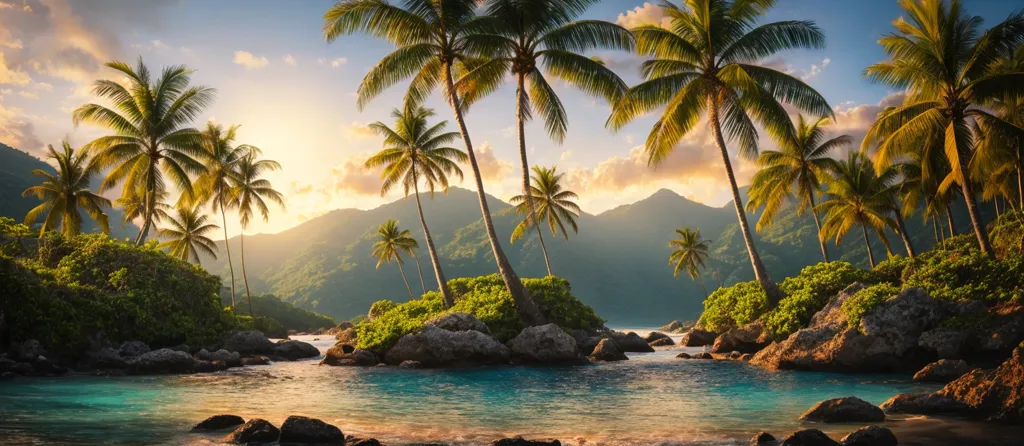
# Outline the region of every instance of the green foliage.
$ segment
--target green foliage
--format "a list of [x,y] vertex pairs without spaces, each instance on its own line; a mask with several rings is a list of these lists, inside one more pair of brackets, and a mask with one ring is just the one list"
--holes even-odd
[[[455,297],[455,306],[446,311],[440,293],[433,291],[426,293],[420,298],[396,305],[386,300],[374,303],[374,307],[391,307],[382,313],[356,326],[359,336],[359,347],[383,354],[394,345],[403,335],[418,332],[424,322],[449,312],[463,312],[472,314],[485,323],[496,338],[504,342],[518,334],[522,327],[515,305],[499,275],[492,275],[473,278],[458,278],[447,282]],[[603,322],[590,307],[584,304],[573,296],[568,281],[553,276],[539,279],[523,279],[524,284],[535,299],[549,321],[557,324],[565,330],[592,330],[602,326]],[[376,314],[372,307],[371,314]]]
[[848,326],[855,327],[859,326],[861,318],[866,314],[874,310],[877,306],[899,293],[899,288],[889,283],[882,283],[870,286],[857,292],[844,301],[841,308],[847,320]]
[[[270,319],[274,322],[266,327],[276,334],[282,333],[287,334],[287,330],[310,331],[322,328],[328,328],[337,324],[334,319],[308,310],[296,307],[290,303],[282,301],[274,295],[252,296],[252,305],[253,311],[257,316],[255,326],[264,318]],[[249,305],[245,302],[239,301],[233,309],[239,315],[249,316]],[[226,304],[230,303],[230,296],[222,296],[222,303]],[[261,328],[255,328],[264,332],[267,336],[271,336],[270,332],[265,331]]]
[[900,255],[895,255],[877,264],[871,272],[872,281],[881,283],[883,282],[898,286],[902,283],[902,278],[905,273],[913,270],[914,261],[908,257]]
[[990,258],[973,249],[958,244],[953,250],[937,251],[932,255],[921,257],[920,265],[904,276],[904,286],[921,288],[937,299],[952,301],[964,301],[975,300],[993,303],[1011,301],[1018,302],[1024,299],[1024,256],[1012,255],[999,260]]
[[765,318],[766,327],[771,334],[777,338],[782,338],[806,326],[815,313],[824,308],[831,298],[854,282],[868,282],[871,277],[869,273],[846,262],[823,262],[804,268],[798,276],[785,279],[779,286],[788,295]]
[[287,332],[288,328],[272,318],[265,316],[257,316],[255,319],[248,316],[239,317],[253,329],[261,332],[269,338],[286,338],[288,334]]
[[705,308],[697,324],[708,331],[721,332],[754,321],[768,309],[767,297],[757,281],[739,283],[729,287],[723,287],[716,290],[706,299],[704,304]]
[[991,234],[993,249],[995,250],[998,257],[1004,257],[1024,254],[1024,220],[1024,213],[1017,211],[1011,211],[1005,213],[997,219],[993,226]]
[[382,315],[391,309],[395,307],[395,303],[390,300],[381,300],[373,303],[370,307],[367,317],[370,319],[374,319]]

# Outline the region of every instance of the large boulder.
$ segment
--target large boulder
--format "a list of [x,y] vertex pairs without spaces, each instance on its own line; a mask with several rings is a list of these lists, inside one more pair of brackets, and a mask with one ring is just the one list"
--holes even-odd
[[350,345],[339,341],[328,350],[320,364],[334,366],[362,366],[367,367],[376,365],[380,362],[375,354],[367,350],[357,349]]
[[892,397],[883,403],[880,407],[885,413],[892,414],[913,414],[936,415],[954,415],[964,413],[968,411],[968,407],[964,404],[949,397],[932,393],[926,394],[899,394]]
[[829,437],[821,431],[817,429],[808,429],[797,431],[785,438],[781,444],[783,446],[840,446],[840,444]]
[[248,421],[223,439],[223,441],[227,443],[248,445],[251,444],[258,444],[273,443],[277,442],[280,435],[280,430],[272,424],[265,420],[257,418]]
[[985,370],[977,369],[966,374],[945,386],[938,394],[951,398],[967,406],[969,416],[978,419],[1008,423],[1024,423],[1024,345],[1014,349],[1012,356],[994,370]]
[[497,440],[491,443],[491,446],[561,446],[560,440],[529,440],[525,439],[521,436],[516,436],[516,437]]
[[534,363],[557,363],[576,362],[580,360],[579,350],[573,337],[564,332],[557,324],[551,324],[526,328],[518,335],[508,342],[508,346],[514,359],[525,362]]
[[234,351],[239,353],[244,356],[259,354],[269,354],[274,352],[275,344],[271,341],[261,332],[253,330],[251,331],[235,331],[228,334],[224,341],[223,348],[229,351]]
[[878,426],[868,426],[859,429],[845,436],[841,441],[841,446],[898,446],[898,440],[891,430]]
[[741,353],[756,353],[771,343],[771,339],[765,331],[763,323],[757,321],[728,331],[720,335],[715,340],[711,352],[714,353],[728,353],[736,351]]
[[340,342],[343,342],[353,344],[357,342],[358,338],[357,331],[353,328],[347,328],[336,333],[335,339]]
[[652,347],[671,346],[675,346],[675,342],[669,337],[662,338],[656,339],[647,344]]
[[404,335],[385,355],[386,363],[397,365],[407,360],[418,361],[426,367],[434,367],[477,364],[493,364],[508,363],[511,354],[507,347],[488,335],[475,330],[459,331],[455,332],[441,329],[431,324],[425,324],[419,333]]
[[822,401],[803,414],[799,419],[805,421],[831,423],[860,422],[881,422],[886,419],[883,410],[857,397],[846,397]]
[[654,350],[644,339],[634,332],[624,333],[616,331],[610,331],[608,335],[616,344],[620,352],[637,352],[641,353],[646,352],[654,352]]
[[226,415],[215,415],[208,418],[195,425],[192,429],[192,431],[208,431],[221,430],[245,424],[245,419],[238,416],[224,414]]
[[751,446],[766,446],[773,445],[777,444],[777,440],[774,436],[769,433],[765,432],[759,432],[753,436],[749,442]]
[[673,333],[683,333],[693,326],[693,322],[686,323],[678,320],[674,320],[658,329],[662,332]]
[[189,354],[168,349],[161,349],[148,352],[136,358],[129,358],[126,363],[128,373],[136,375],[173,374],[189,373],[193,372],[196,362]]
[[242,365],[241,356],[238,352],[231,352],[221,349],[209,354],[206,360],[213,361],[221,361],[230,367],[237,367]]
[[142,355],[151,351],[150,347],[145,343],[138,341],[127,341],[122,344],[119,349],[119,354],[123,357],[137,357]]
[[653,331],[643,338],[649,344],[658,340],[663,339],[671,339],[667,334],[657,331]]
[[47,356],[47,353],[40,342],[34,339],[31,339],[23,342],[12,344],[11,351],[13,355],[13,359],[24,362],[30,362],[35,361],[38,356]]
[[340,429],[334,426],[317,419],[294,415],[288,417],[280,428],[280,443],[301,443],[345,445],[345,436]]
[[321,356],[318,348],[308,343],[295,340],[281,340],[273,347],[273,354],[292,361],[302,359]]
[[125,359],[120,355],[119,351],[109,347],[106,347],[91,351],[86,352],[79,364],[79,367],[86,370],[120,370],[126,368],[127,365]]
[[610,339],[602,339],[594,349],[589,358],[593,361],[615,361],[628,360],[628,357],[620,351],[616,343]]
[[487,325],[475,317],[474,315],[462,312],[454,312],[441,315],[427,322],[439,328],[450,331],[461,331],[474,330],[489,335],[490,331]]
[[690,347],[701,347],[713,345],[716,339],[717,335],[712,332],[695,328],[693,328],[686,332],[679,342],[679,345]]
[[934,382],[946,384],[953,381],[974,369],[963,360],[955,360],[943,359],[926,366],[916,373],[913,378],[915,381]]

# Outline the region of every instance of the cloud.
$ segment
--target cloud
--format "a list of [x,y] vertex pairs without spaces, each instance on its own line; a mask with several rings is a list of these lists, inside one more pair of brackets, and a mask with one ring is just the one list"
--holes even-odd
[[269,64],[267,57],[258,57],[247,51],[235,51],[234,56],[233,63],[244,66],[247,69],[259,69]]
[[19,67],[8,67],[4,54],[0,51],[0,84],[24,85],[29,83],[31,79],[30,76]]
[[13,147],[32,153],[42,153],[43,144],[41,140],[36,136],[33,124],[24,117],[21,110],[16,108],[6,108],[0,102],[0,141]]
[[317,63],[321,65],[325,65],[329,66],[333,68],[338,68],[344,66],[348,62],[347,58],[341,57],[337,58],[330,59],[324,58],[318,58]]
[[291,54],[286,54],[283,58],[284,63],[290,66],[294,66],[298,65],[296,60]]
[[615,23],[628,29],[643,25],[655,25],[665,27],[669,24],[671,20],[667,15],[662,7],[656,5],[646,1],[642,6],[639,6],[629,11],[619,14]]
[[496,157],[493,147],[487,141],[474,149],[477,161],[483,180],[499,182],[514,168],[512,164]]
[[376,134],[369,126],[358,121],[354,121],[344,129],[343,133],[350,138],[364,138],[376,136]]
[[336,194],[343,192],[353,193],[359,195],[379,195],[380,189],[382,183],[378,173],[364,167],[366,160],[372,155],[369,153],[360,153],[347,159],[341,164],[330,169],[332,180],[330,191]]
[[0,41],[0,47],[4,47],[12,49],[19,49],[23,48],[23,44],[21,40],[17,40],[9,41],[3,40],[5,41]]
[[33,85],[33,89],[48,91],[53,91],[54,89],[52,85],[48,83],[44,82],[38,82]]
[[810,67],[801,78],[805,82],[815,77],[826,69],[831,62],[831,58],[825,58],[820,65],[812,64]]
[[888,107],[902,104],[906,94],[902,92],[895,92],[887,95],[876,104],[864,104],[853,106],[842,105],[835,107],[836,122],[829,124],[827,128],[835,134],[848,134],[853,140],[853,148],[858,149],[866,134],[879,112]]
[[19,91],[18,94],[19,96],[30,99],[37,99],[40,97],[35,92],[27,91]]
[[571,150],[566,150],[568,151],[563,151],[560,156],[560,161],[565,161],[569,159],[573,153],[573,151]]

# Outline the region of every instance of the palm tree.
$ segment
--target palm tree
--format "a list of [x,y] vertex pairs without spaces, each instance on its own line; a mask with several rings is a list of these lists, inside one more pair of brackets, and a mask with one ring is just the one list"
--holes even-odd
[[201,264],[199,256],[200,251],[216,259],[217,248],[215,242],[205,235],[220,228],[211,222],[209,217],[201,213],[199,205],[187,207],[179,207],[175,210],[175,214],[166,220],[170,226],[163,228],[158,228],[158,236],[167,240],[158,246],[168,248],[170,255],[186,262],[194,261],[197,265]]
[[870,267],[874,268],[875,261],[868,236],[868,229],[875,231],[888,250],[889,244],[884,232],[886,228],[894,228],[896,225],[888,215],[891,203],[883,185],[875,174],[874,168],[866,157],[858,152],[850,152],[846,160],[838,162],[834,171],[834,176],[824,179],[828,188],[823,202],[816,206],[815,210],[825,214],[821,235],[822,238],[835,238],[837,244],[841,243],[842,238],[855,226],[861,227],[868,254]]
[[[240,243],[240,255],[243,279],[245,286],[250,316],[255,317],[252,307],[251,294],[245,267],[244,246],[244,232],[257,210],[260,214],[264,222],[269,221],[269,209],[267,201],[278,204],[283,210],[285,206],[283,195],[273,188],[272,182],[262,177],[265,173],[278,170],[282,167],[278,162],[271,160],[261,160],[257,158],[261,152],[258,148],[247,146],[245,154],[238,159],[235,169],[234,185],[230,194],[233,198],[230,207],[236,209],[238,213],[242,230],[239,235]],[[225,247],[229,241],[225,239]]]
[[47,231],[60,229],[61,233],[66,236],[78,235],[81,231],[82,219],[80,208],[99,224],[104,233],[109,233],[108,217],[102,209],[111,207],[111,201],[89,190],[90,178],[100,170],[97,164],[84,149],[73,150],[67,141],[62,141],[62,152],[57,152],[52,145],[48,146],[47,157],[58,163],[56,176],[41,169],[32,170],[32,174],[43,177],[44,181],[39,185],[30,187],[23,191],[22,197],[35,196],[44,202],[28,212],[25,218],[25,225],[32,225],[44,212],[46,215],[40,233],[41,238]]
[[[1003,196],[1008,203],[1017,202],[1019,209],[1024,210],[1024,94],[1007,94],[1006,96],[992,100],[987,105],[997,116],[1016,127],[1007,134],[996,129],[987,129],[983,122],[978,122],[975,134],[978,139],[977,154],[971,161],[971,170],[975,178],[983,183],[983,199],[994,199],[998,196]],[[1011,56],[1001,59],[994,63],[993,71],[1010,73],[1024,71],[1024,46],[1019,46]]]
[[[120,208],[122,212],[122,227],[125,227],[128,223],[145,217],[146,213],[146,190],[138,190],[132,191],[127,189],[122,192],[122,196],[113,202],[114,206]],[[155,195],[156,200],[153,216],[153,223],[159,223],[170,218],[170,211],[174,208],[166,203],[167,195],[167,191],[160,189]]]
[[[545,122],[545,128],[549,137],[560,145],[564,140],[568,125],[567,115],[560,99],[539,67],[544,67],[548,73],[587,93],[613,103],[621,97],[627,86],[618,76],[598,60],[585,57],[581,53],[594,49],[618,49],[630,51],[634,48],[631,34],[622,26],[599,20],[574,20],[598,0],[579,0],[559,2],[504,0],[488,0],[487,15],[496,26],[481,39],[472,40],[485,52],[494,56],[460,80],[460,84],[469,83],[475,91],[492,91],[509,73],[515,78],[517,87],[516,102],[517,133],[521,165],[522,193],[525,198],[528,219],[538,219],[532,197],[525,136],[525,123],[537,112]],[[534,225],[543,248],[543,234],[539,225]],[[545,259],[548,275],[552,273],[545,250]],[[463,105],[468,106],[470,101],[463,100]]]
[[[557,167],[546,168],[536,165],[533,169],[534,174],[529,196],[519,195],[514,197],[510,200],[511,204],[516,205],[516,213],[525,217],[513,231],[510,242],[514,243],[517,239],[524,236],[529,225],[537,226],[538,234],[541,233],[539,223],[547,222],[553,236],[557,236],[559,232],[568,240],[568,233],[565,225],[567,222],[575,234],[579,231],[575,220],[581,213],[581,208],[572,200],[577,200],[578,196],[575,192],[564,189],[560,182],[565,173],[556,173]],[[548,254],[543,239],[539,238],[540,243],[547,267],[548,276],[553,276],[548,258]]]
[[406,102],[418,104],[440,86],[445,98],[451,107],[468,155],[474,178],[484,224],[498,270],[515,303],[521,319],[528,326],[543,325],[545,318],[513,269],[501,246],[495,231],[480,170],[464,118],[462,102],[465,95],[479,95],[485,92],[471,84],[462,86],[461,90],[456,90],[455,79],[483,63],[469,52],[474,45],[488,38],[480,33],[493,25],[493,20],[476,16],[477,0],[406,0],[407,10],[380,0],[341,0],[325,13],[324,37],[331,42],[343,35],[364,32],[387,40],[398,48],[378,62],[365,77],[358,90],[358,104],[360,108],[389,87],[408,77],[413,78],[406,95]]
[[821,226],[819,217],[813,209],[815,205],[815,195],[820,188],[821,182],[835,166],[835,160],[829,156],[832,150],[851,145],[851,137],[844,135],[826,140],[823,125],[828,122],[828,118],[822,118],[814,122],[807,122],[802,114],[798,114],[795,130],[778,142],[780,151],[765,151],[760,153],[757,163],[761,170],[755,174],[749,191],[748,212],[764,205],[764,210],[757,224],[757,232],[770,225],[778,211],[789,199],[796,198],[798,216],[810,209],[818,232],[821,251],[825,261],[829,262],[829,256],[825,242],[821,237]]
[[993,62],[1024,41],[1024,13],[1018,12],[984,33],[980,32],[982,18],[968,15],[957,0],[948,3],[936,0],[900,0],[906,15],[892,22],[898,31],[879,40],[890,59],[867,67],[865,75],[873,81],[906,91],[908,95],[903,105],[875,121],[864,141],[864,148],[878,143],[875,159],[877,171],[896,162],[900,156],[920,148],[918,142],[939,134],[952,171],[943,188],[958,182],[967,207],[978,243],[985,256],[994,256],[986,229],[980,217],[969,171],[969,163],[975,153],[975,141],[968,118],[988,127],[990,132],[1005,133],[1005,129],[1016,127],[979,106],[997,99],[1010,92],[1017,92],[1024,79],[1024,71],[1001,72],[992,70]]
[[411,297],[415,297],[412,292],[402,266],[404,262],[401,256],[401,252],[410,253],[414,249],[418,247],[416,240],[412,238],[411,233],[407,230],[400,230],[397,221],[390,219],[378,227],[377,233],[379,240],[373,244],[373,248],[372,255],[378,259],[376,267],[379,268],[382,263],[389,263],[393,262],[397,263],[404,282]]
[[901,204],[901,192],[904,182],[907,178],[902,176],[901,170],[898,165],[894,165],[877,174],[877,184],[880,189],[879,194],[883,197],[885,204],[889,211],[893,213],[894,230],[901,238],[909,258],[914,258],[916,253],[905,223],[904,214],[906,207]]
[[674,264],[674,277],[685,269],[692,280],[697,278],[706,299],[708,295],[702,279],[700,269],[704,268],[708,253],[709,245],[707,241],[701,238],[700,229],[692,230],[687,226],[683,229],[676,229],[677,238],[670,241],[669,246],[672,250],[669,259],[669,265]]
[[196,179],[193,185],[195,194],[194,201],[201,203],[209,203],[212,211],[221,213],[224,235],[225,247],[231,278],[231,297],[232,307],[235,307],[235,279],[227,232],[226,211],[231,209],[235,203],[234,196],[235,191],[234,184],[238,182],[237,169],[242,160],[251,152],[259,153],[259,149],[246,145],[233,146],[238,127],[237,125],[231,126],[225,131],[221,125],[208,121],[206,129],[202,132],[201,157],[204,163],[204,170]]
[[756,63],[782,51],[800,48],[824,48],[825,34],[810,21],[783,21],[754,26],[767,12],[775,1],[688,0],[683,8],[667,2],[662,5],[671,21],[669,27],[641,26],[633,29],[639,54],[655,58],[642,64],[642,73],[646,81],[629,89],[622,99],[615,104],[607,125],[615,131],[637,118],[664,106],[664,111],[647,138],[645,148],[650,164],[656,166],[667,158],[682,138],[696,127],[702,116],[706,115],[720,152],[732,192],[737,216],[755,276],[773,305],[781,299],[782,293],[771,280],[758,253],[744,210],[726,144],[726,138],[738,143],[740,156],[752,158],[757,155],[758,132],[754,120],[776,139],[792,138],[792,124],[781,102],[787,102],[815,116],[833,116],[832,110],[821,95],[799,79]]
[[381,122],[371,123],[370,128],[385,138],[383,150],[366,161],[366,168],[383,168],[381,194],[385,195],[397,185],[402,184],[406,196],[412,191],[415,197],[420,221],[437,282],[447,309],[454,305],[453,296],[447,284],[433,240],[426,223],[419,194],[419,185],[422,180],[432,196],[437,188],[447,192],[450,176],[455,176],[462,180],[464,174],[455,162],[466,162],[468,158],[464,151],[447,146],[459,138],[459,133],[445,131],[447,120],[432,126],[428,124],[428,118],[434,115],[433,110],[420,107],[410,103],[401,110],[396,109],[391,113],[395,120],[394,130]]
[[86,104],[73,111],[73,121],[76,126],[84,122],[109,128],[114,134],[98,138],[82,148],[97,152],[96,159],[102,168],[112,168],[100,186],[100,193],[125,182],[125,190],[145,190],[146,213],[137,243],[144,242],[153,223],[157,191],[164,189],[165,179],[188,197],[193,193],[189,175],[202,173],[203,165],[194,159],[200,152],[201,135],[198,130],[187,126],[214,99],[214,89],[200,86],[189,87],[192,70],[180,65],[165,68],[155,83],[141,58],[134,69],[122,62],[110,62],[105,65],[127,78],[127,87],[114,80],[99,80],[94,83],[93,94],[110,100],[112,108],[96,104]]

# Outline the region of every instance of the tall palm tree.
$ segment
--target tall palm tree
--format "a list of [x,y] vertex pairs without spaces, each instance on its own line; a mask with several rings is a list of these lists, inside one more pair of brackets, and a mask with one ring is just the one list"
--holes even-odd
[[373,244],[373,248],[372,255],[378,259],[376,267],[379,268],[382,263],[388,263],[395,262],[398,266],[408,291],[411,297],[415,297],[412,291],[402,267],[404,261],[401,256],[403,252],[408,253],[419,246],[408,230],[403,230],[399,229],[397,221],[390,219],[378,227],[377,233],[379,240]]
[[686,227],[682,229],[676,229],[677,238],[670,241],[669,246],[672,250],[669,259],[669,264],[674,265],[674,277],[685,269],[692,280],[697,279],[706,298],[708,294],[702,280],[701,269],[705,268],[705,262],[708,256],[709,245],[707,241],[702,239],[699,228],[695,230]]
[[884,232],[886,228],[894,228],[897,224],[888,216],[890,209],[890,202],[884,186],[879,180],[870,161],[863,155],[858,152],[850,152],[846,160],[837,163],[833,176],[825,179],[827,190],[824,201],[814,209],[825,215],[821,234],[822,238],[835,238],[837,244],[841,243],[842,238],[855,226],[860,226],[868,252],[869,264],[874,269],[875,261],[868,235],[868,229],[875,231],[888,250],[889,246],[888,240]]
[[437,188],[447,192],[450,176],[455,176],[462,180],[464,175],[456,163],[467,161],[468,157],[462,150],[446,146],[460,138],[457,132],[445,132],[447,120],[431,126],[427,120],[434,115],[434,111],[408,103],[401,111],[397,109],[392,112],[395,122],[393,129],[381,122],[371,123],[370,128],[378,134],[385,137],[385,148],[366,161],[366,168],[383,168],[381,194],[385,195],[396,186],[401,184],[407,197],[412,190],[415,198],[420,221],[437,282],[447,309],[454,305],[453,295],[448,287],[434,243],[425,219],[419,194],[419,185],[422,181],[432,196]]
[[731,190],[739,224],[755,275],[773,305],[781,299],[782,293],[770,278],[758,253],[744,210],[726,142],[727,138],[739,145],[739,155],[750,158],[756,158],[758,134],[755,121],[777,139],[792,138],[793,129],[783,102],[816,116],[833,116],[832,109],[819,93],[799,79],[756,63],[782,51],[800,48],[823,48],[826,40],[822,31],[810,21],[785,21],[756,25],[774,4],[775,0],[686,0],[683,7],[665,1],[663,7],[671,22],[667,28],[650,25],[632,29],[639,54],[655,58],[642,64],[642,74],[648,80],[631,88],[615,106],[607,124],[611,129],[618,130],[636,118],[663,107],[663,112],[649,134],[645,146],[649,164],[656,166],[667,158],[681,139],[696,127],[702,116],[706,115],[721,155]]
[[[972,175],[983,184],[983,199],[994,199],[1001,194],[1009,204],[1016,201],[1019,209],[1024,210],[1024,94],[1017,93],[994,99],[986,104],[997,116],[1017,128],[1009,128],[1010,132],[1001,132],[996,129],[988,129],[984,122],[978,122],[975,134],[978,138],[977,155],[971,161]],[[1011,55],[994,62],[994,72],[1024,72],[1024,46],[1019,46]]]
[[[127,189],[122,192],[122,196],[113,202],[114,206],[120,208],[122,213],[122,227],[124,227],[129,223],[145,217],[146,213],[146,190],[138,190],[132,191]],[[170,211],[174,208],[166,202],[168,193],[163,189],[156,191],[153,218],[154,224],[159,223],[166,219],[170,218]]]
[[[535,112],[540,114],[549,137],[560,145],[564,140],[568,125],[566,111],[552,86],[541,69],[590,95],[602,98],[611,104],[620,98],[627,86],[617,75],[598,60],[588,58],[580,53],[595,49],[617,49],[629,51],[633,49],[633,36],[622,26],[599,20],[575,20],[590,6],[599,0],[550,1],[488,0],[487,15],[493,21],[494,27],[484,38],[473,41],[485,52],[494,56],[460,80],[460,84],[468,81],[476,91],[491,91],[510,74],[515,78],[517,88],[516,101],[517,135],[521,165],[522,195],[525,199],[528,219],[537,219],[537,212],[532,199],[525,135],[525,124]],[[543,234],[539,225],[534,225],[543,248]],[[552,272],[546,253],[544,257],[549,276]],[[469,101],[463,101],[463,105],[469,105]]]
[[472,84],[464,85],[461,90],[456,89],[455,79],[481,65],[482,61],[469,51],[487,37],[480,34],[494,25],[492,19],[476,17],[477,0],[405,0],[406,10],[380,0],[341,0],[325,13],[323,31],[326,40],[333,41],[342,35],[363,32],[385,39],[399,48],[378,62],[365,77],[358,90],[358,106],[363,106],[386,89],[404,79],[413,78],[406,95],[406,102],[419,104],[432,92],[440,87],[453,113],[468,154],[486,232],[498,270],[515,303],[521,319],[528,326],[543,324],[545,319],[537,305],[513,269],[501,246],[494,227],[479,166],[465,121],[462,103],[465,95],[478,95],[484,92]]
[[[257,148],[249,146],[242,157],[237,161],[231,194],[233,201],[230,206],[237,210],[242,230],[239,235],[240,243],[240,255],[243,279],[245,286],[250,316],[255,317],[252,307],[251,294],[245,267],[244,246],[244,232],[257,210],[265,223],[269,220],[270,211],[267,202],[275,203],[283,209],[285,205],[283,195],[278,191],[274,189],[272,183],[263,177],[265,173],[278,170],[282,167],[278,162],[271,160],[263,160],[257,159],[261,152]],[[229,241],[225,239],[225,247]]]
[[[511,204],[516,205],[516,213],[525,217],[513,231],[510,242],[514,243],[517,239],[524,236],[526,231],[530,225],[537,226],[538,234],[541,232],[539,224],[547,222],[553,236],[557,236],[559,232],[568,240],[568,233],[564,224],[568,223],[575,234],[579,231],[575,220],[581,213],[581,208],[572,200],[577,200],[578,196],[575,192],[564,189],[560,182],[565,173],[556,173],[557,167],[547,168],[535,165],[533,180],[528,196],[520,195],[515,196],[510,200]],[[540,243],[547,267],[548,276],[553,276],[543,238],[539,238]]]
[[158,235],[166,240],[158,246],[168,248],[170,255],[186,262],[194,261],[197,265],[201,264],[199,256],[200,251],[216,259],[217,248],[215,242],[206,235],[211,232],[220,229],[205,215],[201,213],[200,206],[178,207],[170,218],[166,219],[168,227],[158,229]]
[[904,218],[904,212],[907,207],[902,205],[902,196],[901,192],[904,182],[908,179],[902,176],[902,171],[898,165],[894,165],[877,174],[877,184],[880,189],[879,193],[882,197],[886,206],[893,215],[894,230],[900,237],[904,244],[905,249],[909,258],[913,258],[917,255],[906,226]]
[[155,82],[141,58],[134,69],[123,62],[109,62],[105,65],[127,79],[127,86],[113,80],[99,80],[94,83],[93,93],[110,101],[113,108],[97,104],[82,105],[73,112],[73,121],[76,126],[84,122],[104,127],[112,131],[112,135],[99,137],[82,148],[96,152],[96,158],[101,167],[111,169],[100,186],[100,193],[123,183],[128,190],[145,190],[146,216],[136,243],[144,242],[153,223],[157,191],[163,190],[165,179],[187,196],[192,195],[192,186],[189,176],[201,173],[204,166],[194,158],[200,155],[201,136],[198,130],[188,126],[214,99],[214,90],[203,86],[189,86],[192,70],[180,65],[165,68]]
[[842,135],[826,140],[823,126],[830,119],[822,118],[813,122],[806,121],[803,115],[799,113],[794,131],[778,142],[780,151],[764,151],[760,153],[757,163],[760,169],[755,175],[748,193],[747,211],[754,211],[757,207],[765,206],[756,228],[759,231],[771,224],[776,214],[788,200],[795,198],[797,205],[797,215],[803,215],[807,210],[811,211],[819,237],[819,242],[824,261],[829,262],[829,254],[824,240],[820,237],[821,226],[818,214],[813,210],[815,203],[815,194],[820,190],[822,178],[826,177],[835,166],[835,160],[829,156],[832,150],[850,145],[852,140],[848,135]]
[[900,156],[920,148],[917,142],[941,135],[945,154],[953,170],[943,188],[959,183],[979,246],[986,256],[994,256],[986,229],[980,217],[969,171],[969,163],[975,153],[975,138],[971,131],[969,119],[985,124],[991,133],[1015,126],[979,106],[1001,97],[1010,92],[1018,93],[1024,81],[1024,71],[1000,72],[992,70],[993,62],[1024,41],[1024,13],[1018,12],[992,28],[981,33],[982,18],[966,14],[959,0],[900,0],[906,14],[892,23],[897,31],[879,40],[890,59],[867,67],[865,74],[870,80],[909,92],[903,105],[875,121],[864,141],[865,148],[878,143],[875,159],[876,169],[881,170],[897,161]]
[[41,169],[32,170],[32,174],[45,178],[40,185],[30,187],[21,193],[23,197],[35,196],[44,202],[28,212],[25,218],[25,225],[32,225],[42,214],[46,214],[40,233],[41,238],[47,231],[60,229],[61,233],[68,237],[81,233],[82,218],[80,208],[99,224],[104,233],[109,233],[108,217],[102,209],[111,207],[111,201],[89,190],[89,184],[92,176],[98,172],[99,166],[84,149],[73,150],[67,141],[62,141],[62,152],[56,151],[52,145],[48,145],[47,156],[58,164],[56,176]]

